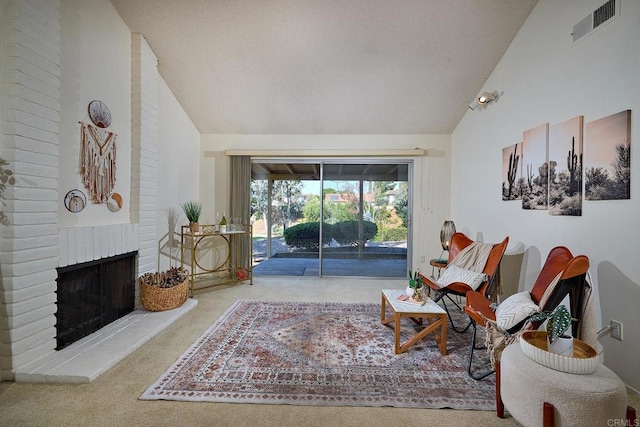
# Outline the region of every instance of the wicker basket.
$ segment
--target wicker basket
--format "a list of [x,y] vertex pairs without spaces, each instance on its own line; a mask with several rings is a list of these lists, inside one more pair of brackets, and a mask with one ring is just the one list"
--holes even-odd
[[189,293],[189,278],[187,277],[183,282],[173,287],[165,288],[148,285],[140,278],[139,282],[140,288],[140,300],[142,305],[146,310],[153,311],[161,311],[173,309],[179,307],[187,300]]

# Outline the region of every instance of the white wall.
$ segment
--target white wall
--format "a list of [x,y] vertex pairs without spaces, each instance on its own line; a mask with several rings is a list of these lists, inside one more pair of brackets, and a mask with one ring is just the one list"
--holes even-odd
[[[518,246],[524,249],[524,270],[519,288],[529,290],[549,250],[556,245],[566,245],[576,254],[586,254],[590,259],[590,271],[595,283],[601,311],[599,326],[615,319],[624,323],[624,342],[605,337],[599,341],[604,347],[604,363],[618,374],[631,387],[640,391],[640,371],[637,363],[640,352],[639,306],[640,302],[640,223],[637,218],[640,210],[640,161],[637,147],[640,140],[640,50],[636,47],[640,37],[640,1],[622,0],[622,15],[572,47],[571,34],[573,25],[602,4],[603,0],[540,0],[482,89],[505,91],[499,101],[485,110],[468,111],[452,135],[452,214],[454,220],[471,234],[482,233],[487,242],[507,234],[511,239],[510,248]],[[544,123],[556,124],[582,114],[586,123],[627,109],[632,109],[632,170],[631,199],[614,201],[584,201],[582,217],[550,216],[547,211],[524,211],[518,201],[502,202],[501,197],[501,148],[522,141],[522,132]],[[589,142],[586,134],[584,152],[589,152]]]
[[226,184],[229,175],[228,160],[223,151],[227,149],[248,149],[299,150],[312,149],[345,150],[408,149],[419,148],[427,150],[427,156],[414,159],[414,198],[413,268],[419,268],[430,273],[429,259],[438,257],[442,250],[439,241],[439,232],[444,220],[449,219],[450,136],[446,135],[215,135],[202,135],[201,142],[202,157],[200,178],[201,186],[200,197],[203,202],[203,215],[207,221],[214,221],[216,212],[229,211],[229,196]]
[[[2,154],[9,159],[17,182],[7,193],[6,210],[12,225],[0,228],[2,234],[0,256],[0,380],[12,380],[17,372],[55,350],[56,267],[139,249],[138,273],[155,270],[158,264],[158,241],[167,232],[156,224],[165,222],[160,216],[164,207],[175,204],[180,196],[197,197],[199,135],[158,75],[155,56],[144,40],[131,34],[108,0],[17,0],[1,3],[0,78]],[[117,213],[110,212],[105,205],[89,205],[78,214],[70,214],[63,205],[64,195],[72,188],[82,188],[78,168],[80,134],[78,120],[87,121],[87,104],[94,99],[100,99],[111,109],[113,130],[118,134],[116,191],[124,197],[124,207]],[[173,184],[176,189],[172,195],[166,190]]]
[[[168,233],[167,214],[167,209],[177,209],[181,216],[175,231],[180,232],[180,225],[188,223],[179,204],[189,200],[199,200],[199,164],[200,134],[182,108],[162,78],[159,79],[158,108],[159,121],[158,148],[159,155],[158,164],[158,185],[159,191],[157,211],[157,234],[160,244],[159,271],[169,268],[169,255],[170,251],[169,242],[166,237]],[[171,264],[175,266],[180,257],[177,252],[178,244],[174,243],[174,258]]]
[[[104,0],[66,0],[61,3],[62,60],[61,71],[60,143],[60,170],[58,208],[58,222],[60,228],[96,226],[137,222],[131,211],[138,208],[132,205],[132,96],[131,75],[132,65],[131,32],[110,3]],[[158,188],[156,230],[159,251],[164,253],[167,232],[166,211],[170,206],[179,209],[180,202],[198,198],[198,177],[199,133],[161,77],[159,77],[157,92],[157,184]],[[111,110],[112,124],[109,129],[117,134],[117,167],[115,192],[123,196],[123,208],[114,214],[104,204],[89,203],[80,213],[71,213],[64,206],[64,198],[69,189],[80,188],[88,195],[82,184],[79,172],[80,128],[78,121],[90,122],[87,112],[87,104],[94,99],[102,100]],[[158,270],[167,269],[170,258],[161,254],[153,264]]]
[[[60,228],[130,223],[131,151],[131,32],[108,1],[66,0],[61,2],[61,41],[59,153],[58,223]],[[105,204],[95,204],[91,202],[88,192],[83,186],[79,172],[80,135],[80,122],[91,123],[87,110],[88,104],[93,100],[99,100],[105,103],[111,112],[112,125],[107,129],[117,134],[116,145],[116,183],[114,191],[123,196],[123,207],[117,212],[111,212]],[[71,213],[64,207],[64,198],[67,192],[74,189],[81,189],[87,196],[87,205],[80,213]]]

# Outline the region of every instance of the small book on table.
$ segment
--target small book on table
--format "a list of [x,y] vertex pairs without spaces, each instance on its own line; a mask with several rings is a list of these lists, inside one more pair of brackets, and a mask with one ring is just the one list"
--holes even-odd
[[418,301],[407,295],[403,294],[404,295],[400,295],[397,299],[397,301],[405,303],[419,306],[423,306],[424,305],[426,301]]

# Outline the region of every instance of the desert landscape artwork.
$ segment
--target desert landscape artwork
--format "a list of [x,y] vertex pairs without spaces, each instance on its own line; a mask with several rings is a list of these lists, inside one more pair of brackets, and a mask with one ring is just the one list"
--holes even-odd
[[631,110],[627,110],[590,122],[586,123],[585,182],[585,200],[605,200],[630,199],[631,147]]
[[583,144],[583,116],[578,116],[550,127],[549,136],[549,170],[554,169],[554,176],[549,181],[549,214],[556,215],[580,216],[582,212],[582,198]]
[[503,148],[502,159],[503,178],[502,185],[502,200],[520,200],[524,183],[522,176],[522,142]]
[[546,210],[548,206],[548,194],[549,180],[553,178],[553,168],[550,168],[548,162],[548,145],[549,125],[546,123],[523,132],[523,164],[525,168],[523,172],[524,176],[524,182],[522,194],[522,208],[526,210]]

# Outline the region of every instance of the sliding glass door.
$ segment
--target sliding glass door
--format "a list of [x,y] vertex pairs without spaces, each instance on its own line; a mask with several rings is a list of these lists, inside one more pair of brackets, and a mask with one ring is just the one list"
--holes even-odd
[[410,162],[374,162],[358,160],[316,160],[284,159],[254,160],[252,162],[252,184],[251,207],[254,235],[254,275],[358,276],[367,277],[406,277],[409,247],[410,224]]
[[389,163],[364,163],[359,161],[324,162],[322,170],[323,220],[321,230],[323,238],[320,253],[320,274],[326,276],[405,277],[407,270],[409,193],[408,188],[409,164]]

